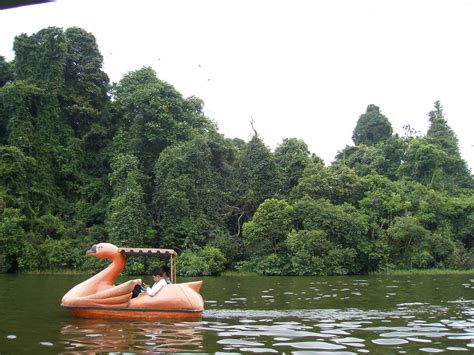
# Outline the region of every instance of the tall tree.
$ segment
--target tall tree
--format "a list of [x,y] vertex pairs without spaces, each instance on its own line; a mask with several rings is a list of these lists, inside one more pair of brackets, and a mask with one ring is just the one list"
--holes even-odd
[[275,162],[282,174],[282,192],[284,195],[288,195],[292,188],[296,186],[299,180],[302,176],[305,168],[311,161],[310,153],[305,142],[296,138],[285,138],[280,145],[277,146],[274,153]]
[[66,61],[67,44],[62,29],[54,27],[48,27],[30,36],[23,34],[16,37],[13,45],[15,53],[14,67],[17,80],[28,80],[45,89],[52,95],[57,95],[63,87],[64,81],[64,73]]
[[366,113],[361,115],[354,130],[352,138],[356,146],[357,145],[361,144],[374,145],[387,140],[392,134],[393,129],[389,121],[380,111],[379,107],[371,104],[367,108]]
[[439,100],[434,103],[434,109],[428,113],[430,124],[426,137],[429,142],[437,146],[446,153],[447,157],[443,165],[443,172],[445,176],[445,185],[448,189],[452,190],[457,187],[474,187],[474,179],[470,173],[466,163],[462,158],[460,154],[458,140],[454,132],[449,126],[444,116],[443,108]]
[[77,137],[81,137],[88,132],[91,126],[95,122],[99,122],[103,110],[108,101],[107,93],[109,89],[109,80],[107,75],[102,70],[103,58],[99,50],[94,36],[82,29],[75,27],[67,29],[64,33],[66,45],[66,53],[64,73],[65,81],[65,86],[61,96],[61,107],[74,131]]
[[236,161],[236,185],[232,193],[233,196],[234,206],[239,206],[239,217],[237,220],[238,234],[243,223],[249,219],[264,200],[275,197],[281,192],[281,176],[271,151],[267,148],[261,139],[255,134],[249,142],[242,148]]
[[455,134],[452,129],[448,126],[447,122],[444,116],[443,107],[439,101],[434,102],[434,109],[428,113],[429,118],[430,126],[427,132],[426,136],[429,142],[438,146],[444,150],[448,155],[454,155],[459,156],[459,151],[458,140]]
[[107,217],[107,228],[111,242],[120,245],[147,245],[151,242],[146,239],[149,220],[144,202],[143,190],[140,184],[140,172],[138,168],[138,159],[132,155],[125,155],[119,154],[114,160],[112,164],[112,171],[110,175],[110,180],[113,190],[113,196],[111,200]]
[[203,132],[212,127],[211,123],[202,113],[202,102],[198,99],[193,97],[185,99],[169,84],[158,79],[154,70],[148,66],[139,70],[127,73],[114,89],[113,94],[115,99],[113,103],[113,110],[118,119],[121,131],[115,148],[117,152],[123,153],[128,152],[135,154],[139,159],[147,174],[151,175],[154,164],[160,153],[167,147],[177,142],[191,139],[194,133]]
[[193,140],[173,145],[165,149],[160,156],[155,167],[155,203],[161,244],[171,246],[181,250],[202,247],[219,235],[226,234],[224,222],[222,216],[218,213],[225,199],[223,183],[226,148],[223,140],[219,141],[218,137],[208,137],[198,134]]

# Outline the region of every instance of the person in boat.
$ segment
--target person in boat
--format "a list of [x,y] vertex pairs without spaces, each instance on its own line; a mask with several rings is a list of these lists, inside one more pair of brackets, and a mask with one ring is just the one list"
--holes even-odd
[[170,275],[170,268],[168,266],[164,266],[162,267],[163,271],[163,277],[165,280],[167,284],[172,284],[172,282],[169,275]]
[[142,281],[141,285],[136,285],[132,292],[132,297],[130,298],[135,298],[143,292],[146,292],[149,296],[153,296],[161,290],[168,283],[166,280],[166,272],[161,268],[157,269],[154,269],[151,274],[155,282],[152,287],[143,282]]
[[167,285],[167,283],[163,276],[164,273],[162,268],[158,268],[160,269],[155,269],[152,271],[152,275],[154,283],[151,287],[145,283],[143,281],[142,283],[143,288],[144,286],[144,290],[149,296],[153,296],[157,294],[161,289]]

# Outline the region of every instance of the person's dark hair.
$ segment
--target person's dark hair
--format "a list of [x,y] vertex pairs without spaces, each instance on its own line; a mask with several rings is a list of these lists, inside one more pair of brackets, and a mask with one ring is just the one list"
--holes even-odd
[[156,268],[158,269],[153,269],[151,273],[152,276],[160,275],[158,276],[163,277],[163,269],[161,268]]
[[168,266],[164,266],[160,269],[162,269],[164,273],[166,273],[169,278],[170,274],[170,268]]

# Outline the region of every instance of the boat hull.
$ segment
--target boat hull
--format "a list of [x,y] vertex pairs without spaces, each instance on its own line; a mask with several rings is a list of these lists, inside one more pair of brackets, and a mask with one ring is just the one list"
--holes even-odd
[[132,280],[117,286],[112,286],[106,285],[106,289],[100,292],[82,297],[77,297],[74,289],[64,296],[61,305],[64,308],[68,309],[74,316],[88,318],[157,319],[198,319],[202,317],[204,307],[204,303],[202,297],[199,293],[202,283],[201,281],[167,285],[154,296],[149,296],[146,292],[142,292],[138,297],[131,299],[131,291],[135,284]]
[[186,320],[202,319],[203,310],[172,310],[152,308],[123,308],[111,307],[89,306],[70,306],[60,305],[69,310],[74,316],[84,318],[101,318],[124,319],[163,319]]

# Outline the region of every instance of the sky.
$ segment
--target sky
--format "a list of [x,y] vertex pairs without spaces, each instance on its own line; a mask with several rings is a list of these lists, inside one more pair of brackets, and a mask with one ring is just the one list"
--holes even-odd
[[230,138],[250,139],[253,133],[249,121],[253,119],[256,130],[269,148],[273,149],[285,139],[294,137],[304,140],[311,151],[329,163],[347,145],[353,145],[351,137],[359,116],[364,113],[369,104],[376,104],[390,121],[395,132],[403,135],[403,126],[409,124],[423,135],[428,129],[428,114],[436,100],[441,100],[448,123],[458,137],[462,156],[474,172],[474,0],[225,0],[59,0],[55,2],[0,11],[0,54],[11,60],[14,37],[22,33],[32,34],[48,26],[67,27],[78,26],[94,34],[104,58],[104,70],[113,82],[118,82],[125,73],[146,66],[153,66],[159,78],[170,83],[186,97],[194,95],[204,100],[204,113],[217,124],[221,133]]

